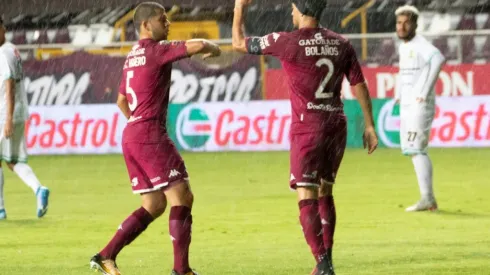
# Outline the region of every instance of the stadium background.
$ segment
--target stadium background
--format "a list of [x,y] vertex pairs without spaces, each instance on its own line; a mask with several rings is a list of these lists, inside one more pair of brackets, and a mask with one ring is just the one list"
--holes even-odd
[[[9,31],[7,38],[18,46],[25,61],[26,83],[32,114],[28,129],[28,143],[31,154],[99,153],[120,152],[119,141],[124,124],[114,104],[124,57],[137,37],[130,18],[136,1],[104,2],[96,10],[90,1],[47,2],[45,11],[41,13],[29,9],[35,6],[22,1],[11,1],[5,15]],[[171,103],[175,104],[169,118],[170,127],[175,134],[174,139],[181,149],[212,151],[236,150],[243,151],[268,150],[287,150],[289,145],[288,133],[289,109],[287,102],[288,92],[281,66],[276,58],[247,56],[230,52],[232,3],[217,3],[213,1],[180,2],[178,6],[171,1],[162,2],[170,11],[173,23],[169,39],[187,39],[199,37],[220,41],[225,51],[222,57],[203,64],[198,58],[179,62],[174,67],[171,95]],[[490,93],[486,76],[490,68],[487,61],[490,57],[490,19],[487,11],[488,5],[478,5],[479,1],[415,1],[422,10],[419,31],[425,32],[448,59],[437,85],[438,103],[438,112],[431,141],[432,145],[441,147],[490,146],[489,119],[485,116],[489,106],[486,97],[471,97]],[[394,8],[404,1],[347,1],[330,1],[320,23],[350,38],[360,57],[372,96],[375,100],[375,112],[382,146],[395,147],[399,144],[397,133],[399,126],[397,112],[390,100],[396,92],[397,53],[396,48],[399,42],[394,35]],[[276,31],[291,30],[290,5],[287,1],[257,1],[248,13],[246,30],[249,35],[263,35]],[[345,80],[343,90],[349,122],[349,147],[360,147],[363,120],[357,104],[350,101],[356,97]],[[70,132],[79,142],[67,142]],[[250,108],[258,103],[265,108]],[[112,104],[105,108],[98,104]],[[229,132],[234,138],[225,138]]]
[[[340,177],[344,187],[339,187],[339,205],[351,203],[340,210],[338,265],[343,274],[377,274],[382,271],[387,274],[488,274],[490,209],[484,194],[489,194],[487,165],[490,155],[490,84],[487,79],[490,71],[490,2],[480,0],[358,1],[329,0],[320,24],[347,36],[356,49],[372,95],[375,120],[381,147],[374,162],[361,152],[363,124],[362,112],[348,83],[344,80],[343,95],[349,123],[348,149]],[[120,141],[125,122],[115,103],[124,58],[137,37],[131,19],[136,0],[78,1],[3,0],[1,12],[8,28],[7,39],[18,46],[23,59],[30,110],[26,133],[31,161],[39,167],[40,178],[54,190],[54,201],[47,219],[40,224],[33,224],[22,187],[7,185],[7,206],[12,206],[10,224],[0,224],[0,235],[11,235],[12,239],[0,241],[6,252],[0,258],[6,268],[0,274],[26,274],[34,270],[34,274],[81,274],[82,259],[69,256],[67,261],[59,263],[50,256],[60,251],[60,246],[76,244],[84,249],[73,253],[78,256],[89,256],[109,235],[98,231],[110,232],[124,214],[137,205],[137,200],[129,195],[129,186],[122,157]],[[299,258],[309,259],[297,227],[294,200],[287,191],[290,107],[285,79],[279,61],[272,57],[247,56],[231,52],[231,26],[234,1],[189,0],[181,1],[159,0],[170,12],[172,24],[169,40],[200,38],[216,40],[225,49],[222,57],[204,62],[198,57],[176,63],[173,70],[168,126],[173,140],[182,151],[197,186],[197,195],[203,197],[196,215],[203,225],[197,229],[197,249],[206,256],[192,255],[208,274],[218,274],[227,271],[239,274],[306,274],[309,270],[268,254],[272,248],[264,245],[269,241],[284,245],[286,254],[303,246]],[[442,216],[423,216],[408,219],[401,214],[403,206],[416,200],[416,183],[409,162],[398,156],[399,139],[399,111],[394,103],[398,57],[394,10],[405,2],[415,4],[422,12],[418,30],[431,39],[448,60],[440,75],[436,88],[438,99],[431,139],[436,169],[436,189],[441,192]],[[292,30],[290,2],[281,0],[254,1],[247,14],[246,31],[248,35],[264,35],[275,31]],[[219,238],[232,245],[247,247],[230,259],[258,262],[271,272],[246,266],[237,271],[219,260],[233,251],[222,248]],[[129,260],[129,254],[123,254],[129,274],[148,274],[136,268],[149,263],[152,258]],[[242,229],[237,231],[213,215],[221,206],[233,209],[221,213]],[[272,204],[277,221],[273,222],[262,212]],[[149,251],[158,251],[147,236],[141,241]],[[360,255],[381,244],[372,256]],[[60,242],[41,241],[57,234]],[[397,259],[405,256],[402,251],[408,251],[410,260],[406,262]],[[257,246],[237,241],[245,236]],[[209,247],[210,243],[226,252],[216,252]],[[97,229],[89,228],[84,219],[96,224]],[[459,236],[465,230],[472,230],[472,236]],[[153,232],[164,236],[165,226]],[[289,209],[292,215],[277,213],[282,209]],[[144,248],[132,248],[131,253],[144,252]],[[80,236],[97,244],[81,243]],[[233,171],[226,179],[215,177]],[[152,270],[159,271],[167,264],[157,265]],[[105,218],[103,211],[110,213],[115,218]],[[377,212],[387,211],[381,216],[370,216]],[[207,154],[189,153],[195,151],[214,152]],[[453,248],[462,252],[451,255]],[[424,258],[432,259],[431,264],[424,262]],[[31,262],[23,267],[25,258]],[[10,175],[8,181],[18,181]],[[250,217],[260,217],[253,223]],[[372,184],[355,185],[367,181]]]

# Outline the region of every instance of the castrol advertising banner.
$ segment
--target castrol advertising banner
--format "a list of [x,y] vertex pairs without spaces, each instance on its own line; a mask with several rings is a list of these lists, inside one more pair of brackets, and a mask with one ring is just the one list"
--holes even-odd
[[[490,69],[490,64],[463,64],[459,65],[447,65],[443,67],[435,87],[436,94],[440,96],[452,96],[454,97],[480,95],[490,95],[490,82],[487,80]],[[370,67],[364,66],[362,70],[369,88],[372,98],[393,98],[397,92],[396,85],[398,76],[398,68],[389,66],[379,67]],[[289,98],[288,92],[287,79],[282,69],[268,69],[265,74],[265,99],[277,100]],[[346,99],[351,99],[355,98],[354,91],[345,77],[342,86],[342,96]]]
[[[429,145],[433,147],[490,147],[490,96],[474,96],[472,97],[439,97],[436,104],[434,120],[431,129]],[[396,104],[394,100],[376,100],[376,107],[375,112],[380,143],[388,147],[400,147],[400,106]]]
[[29,154],[35,155],[42,154],[97,154],[118,153],[122,152],[121,146],[122,132],[126,124],[126,119],[115,104],[105,105],[106,104],[96,105],[56,106],[38,106],[30,108],[30,116],[26,124],[26,142]]
[[289,134],[291,118],[290,102],[284,101],[256,101],[244,103],[198,103],[186,105],[172,105],[169,111],[169,133],[179,149],[190,151],[272,151],[289,149]]
[[[180,150],[195,151],[260,151],[289,150],[290,143],[289,134],[291,117],[290,102],[283,100],[259,101],[244,103],[208,103],[184,105],[172,105],[169,111],[169,133]],[[438,97],[435,109],[435,116],[431,131],[430,146],[437,147],[490,147],[490,96],[474,96],[472,97]],[[390,99],[373,99],[373,111],[380,143],[380,147],[391,147],[396,148],[400,146],[400,106]],[[344,110],[348,119],[348,129],[347,146],[351,148],[362,148],[363,124],[364,120],[360,106],[356,100],[344,100]]]
[[[226,151],[289,151],[290,141],[289,137],[291,118],[290,102],[286,100],[268,101],[199,103],[185,104],[173,104],[169,106],[167,123],[169,135],[179,150],[200,152],[205,151],[213,152]],[[121,153],[122,133],[127,121],[115,104],[97,104],[95,105],[61,106],[38,106],[30,108],[30,117],[26,124],[26,142],[29,154],[98,154]],[[490,96],[474,96],[472,97],[438,97],[435,109],[435,116],[430,135],[430,147],[490,147]],[[390,99],[373,99],[373,111],[377,130],[381,147],[400,147],[400,106]],[[364,119],[359,104],[356,100],[344,100],[344,109],[348,119],[348,129],[347,146],[353,148],[362,148],[363,123]]]

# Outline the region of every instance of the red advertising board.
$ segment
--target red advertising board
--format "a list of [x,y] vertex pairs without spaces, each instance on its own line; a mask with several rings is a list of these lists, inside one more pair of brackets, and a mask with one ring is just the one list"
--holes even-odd
[[[482,64],[478,65],[470,64],[463,64],[461,65],[446,65],[441,72],[436,87],[436,94],[442,96],[459,96],[486,95],[490,95],[490,81],[488,81],[488,73],[490,70],[490,64]],[[394,97],[398,71],[398,67],[363,67],[363,71],[371,93],[372,98],[390,98]],[[282,69],[271,69],[266,71],[265,80],[265,95],[267,100],[288,99],[288,88],[286,78]],[[352,90],[347,80],[344,78],[342,93],[344,98],[348,99],[355,98]]]

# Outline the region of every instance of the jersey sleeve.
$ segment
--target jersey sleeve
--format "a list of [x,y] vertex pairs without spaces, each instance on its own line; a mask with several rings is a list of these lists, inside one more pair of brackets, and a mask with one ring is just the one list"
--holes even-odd
[[441,52],[435,46],[428,42],[426,43],[424,43],[419,46],[420,48],[418,51],[423,60],[426,64],[430,62],[433,57],[436,56],[436,58],[442,56]]
[[425,64],[423,67],[418,80],[414,86],[414,91],[418,91],[418,96],[426,100],[430,93],[434,93],[434,86],[438,78],[443,65],[445,62],[445,57],[441,54],[439,50],[435,50],[431,55],[425,55],[429,57],[429,60],[425,60]]
[[258,55],[267,55],[274,56],[280,58],[287,58],[287,54],[290,49],[290,34],[285,32],[281,32],[279,33],[273,33],[266,35],[262,37],[247,37],[245,38],[247,50],[249,54]]
[[162,65],[174,62],[188,57],[187,49],[185,41],[160,41],[155,47],[155,57],[158,63]]
[[20,77],[18,77],[18,73],[16,70],[15,58],[10,57],[3,53],[0,53],[0,72],[1,78],[2,80],[15,79],[20,79]]
[[350,43],[347,44],[346,63],[347,61],[346,66],[345,74],[351,86],[355,86],[365,81],[362,70],[361,66],[357,58],[357,55],[354,49]]

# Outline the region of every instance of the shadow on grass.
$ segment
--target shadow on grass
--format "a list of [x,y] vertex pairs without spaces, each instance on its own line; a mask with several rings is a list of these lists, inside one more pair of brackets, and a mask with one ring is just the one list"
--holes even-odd
[[478,218],[489,218],[490,216],[490,214],[480,213],[474,213],[468,212],[461,210],[443,210],[439,209],[439,210],[433,213],[433,214],[445,216],[455,216],[459,217]]
[[6,220],[1,220],[0,223],[0,227],[5,226],[18,225],[22,225],[26,226],[31,225],[40,225],[47,224],[48,220],[46,219],[31,218],[27,219],[11,219],[7,218]]

